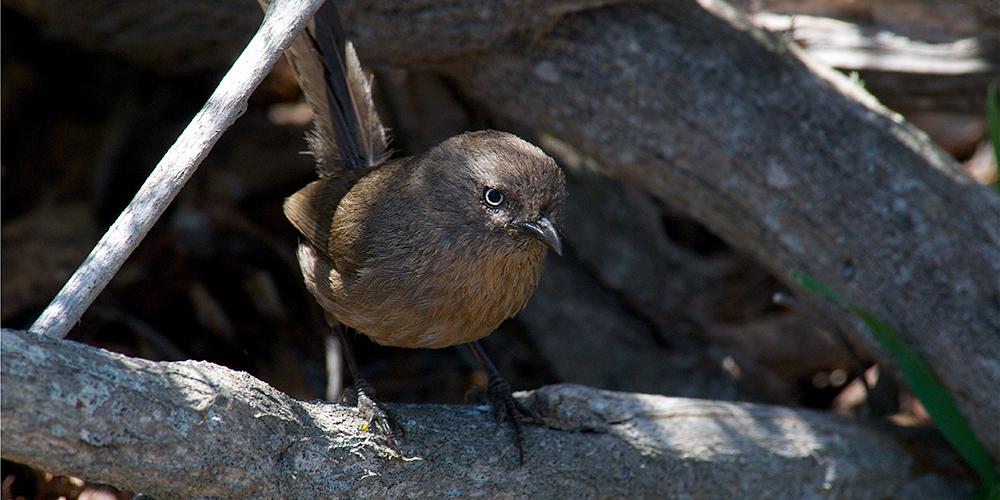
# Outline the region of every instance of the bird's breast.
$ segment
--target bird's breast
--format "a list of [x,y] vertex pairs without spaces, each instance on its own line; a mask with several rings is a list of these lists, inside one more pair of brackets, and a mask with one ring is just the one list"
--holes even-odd
[[497,252],[484,248],[477,251],[468,249],[458,257],[444,258],[438,253],[415,254],[405,265],[395,267],[375,266],[362,269],[350,283],[346,283],[331,269],[330,289],[334,300],[319,301],[321,305],[342,322],[369,336],[374,341],[384,345],[414,348],[440,348],[475,341],[489,334],[524,307],[534,290],[541,275],[544,251],[536,248],[512,252]]

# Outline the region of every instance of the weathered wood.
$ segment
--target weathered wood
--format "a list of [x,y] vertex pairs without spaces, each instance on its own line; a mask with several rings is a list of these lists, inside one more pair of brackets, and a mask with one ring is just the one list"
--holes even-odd
[[945,75],[991,73],[997,72],[998,45],[1000,41],[1000,33],[992,32],[971,36],[952,36],[928,33],[897,33],[885,27],[869,24],[862,24],[824,17],[767,13],[758,13],[752,17],[755,24],[771,31],[787,33],[806,48],[811,56],[825,65],[850,70],[873,70],[928,75]]
[[1000,77],[1000,31],[986,31],[974,35],[949,33],[945,30],[916,29],[902,32],[876,24],[864,24],[816,16],[788,15],[763,12],[753,16],[754,23],[766,29],[787,35],[803,46],[809,55],[821,63],[845,71],[858,71],[867,89],[879,96],[886,105],[898,111],[937,110],[981,115],[985,107],[985,97],[988,83]]
[[[182,73],[227,66],[259,23],[260,13],[253,3],[244,0],[147,0],[140,2],[122,2],[118,0],[82,0],[71,2],[59,0],[8,0],[3,3],[33,19],[50,37],[71,40],[85,47],[115,54],[143,64],[163,73]],[[573,13],[633,1],[627,0],[473,0],[448,5],[436,0],[391,0],[378,2],[350,0],[337,2],[350,38],[362,38],[376,50],[360,56],[366,64],[372,54],[399,62],[432,61],[514,45],[511,40],[530,41],[531,37],[549,30],[562,18]],[[386,22],[396,33],[392,39],[378,39],[385,29],[370,24],[376,21]]]
[[916,462],[891,433],[869,429],[836,415],[777,407],[609,392],[571,385],[549,386],[524,396],[542,414],[553,428],[526,428],[526,463],[520,467],[505,427],[497,427],[487,409],[468,406],[394,405],[406,432],[401,451],[406,458],[396,458],[370,434],[362,431],[356,410],[343,405],[296,401],[247,374],[204,362],[153,362],[127,357],[69,341],[60,341],[5,329],[0,340],[0,372],[5,384],[2,392],[3,458],[160,497],[259,497],[269,498],[498,496],[503,497],[628,497],[659,496],[800,498],[818,495],[855,498],[970,495],[975,485],[914,466]]
[[132,200],[50,304],[30,328],[33,333],[60,338],[65,336],[113,277],[166,209],[221,136],[245,110],[249,97],[322,2],[318,0],[298,1],[287,0],[274,2],[261,27],[205,104],[166,153]]
[[[940,25],[934,31],[898,32],[898,26],[853,23],[841,19],[762,12],[754,17],[755,23],[770,30],[786,32],[821,62],[847,71],[858,70],[868,88],[893,109],[959,111],[978,114],[983,110],[986,85],[998,76],[997,31],[971,36]],[[120,55],[164,73],[181,73],[226,66],[255,26],[260,16],[240,0],[217,0],[208,5],[202,0],[147,0],[141,3],[106,0],[91,0],[68,3],[58,0],[9,0],[4,3],[32,17],[53,37],[70,39],[90,48]],[[392,0],[359,3],[351,0],[341,2],[351,35],[362,39],[363,61],[371,63],[371,57],[409,65],[513,47],[517,41],[529,41],[550,30],[567,14],[630,1],[553,0],[541,5],[534,0],[474,1],[444,9],[434,0],[417,2]],[[388,26],[372,28],[374,22]],[[99,16],[102,22],[87,22]],[[382,36],[391,29],[393,36]]]
[[[1000,196],[986,186],[978,185],[919,131],[886,109],[841,74],[816,64],[777,36],[766,34],[723,4],[706,0],[701,5],[685,2],[606,9],[573,15],[521,52],[485,55],[443,68],[470,95],[494,112],[575,145],[605,174],[631,182],[695,217],[735,247],[743,249],[792,286],[791,271],[806,271],[896,328],[906,343],[930,364],[957,399],[961,410],[994,458],[1000,458],[999,400],[988,388],[1000,385]],[[826,303],[822,306],[844,330],[865,331],[851,312]]]

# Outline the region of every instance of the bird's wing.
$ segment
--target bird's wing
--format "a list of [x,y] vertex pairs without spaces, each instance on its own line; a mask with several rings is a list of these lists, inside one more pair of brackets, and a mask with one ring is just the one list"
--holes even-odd
[[333,220],[338,205],[354,183],[359,172],[347,171],[333,177],[325,177],[310,183],[286,199],[283,206],[284,214],[297,230],[315,247],[323,252],[329,258],[334,257],[327,252]]
[[315,15],[312,23],[293,43],[286,53],[296,75],[305,97],[314,114],[314,127],[308,136],[309,146],[316,158],[318,174],[322,177],[338,175],[345,169],[360,169],[380,165],[389,155],[387,133],[378,116],[372,97],[371,88],[372,80],[363,71],[352,44],[346,40],[333,0],[327,0]]
[[[399,217],[372,213],[372,205],[383,207],[401,205],[378,203],[380,194],[398,198],[405,197],[405,178],[394,174],[400,169],[410,168],[414,157],[390,159],[376,170],[345,170],[336,176],[321,178],[307,185],[286,199],[283,208],[286,217],[308,242],[330,259],[334,268],[346,278],[352,277],[369,258],[369,249],[373,246],[368,240],[376,234],[395,233],[401,224]],[[363,178],[367,185],[359,188],[356,183]],[[378,224],[365,223],[370,218],[378,220]],[[402,205],[409,206],[413,205],[404,201]]]

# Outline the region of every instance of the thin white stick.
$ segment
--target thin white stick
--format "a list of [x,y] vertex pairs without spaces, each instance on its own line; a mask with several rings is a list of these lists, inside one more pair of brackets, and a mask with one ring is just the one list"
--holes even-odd
[[221,136],[245,110],[249,96],[269,72],[277,60],[303,29],[323,0],[273,0],[262,25],[206,103],[167,152],[128,205],[57,295],[30,328],[30,332],[50,337],[63,338],[110,281],[191,176]]

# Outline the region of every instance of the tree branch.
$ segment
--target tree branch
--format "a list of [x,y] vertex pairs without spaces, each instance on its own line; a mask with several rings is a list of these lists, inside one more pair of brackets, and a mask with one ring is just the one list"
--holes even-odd
[[[444,71],[492,112],[558,138],[544,141],[549,149],[560,142],[580,150],[603,174],[629,181],[700,220],[722,238],[750,254],[793,287],[790,271],[806,271],[896,328],[906,343],[928,362],[956,398],[961,410],[996,461],[1000,465],[999,399],[983,388],[1000,386],[1000,199],[993,191],[972,181],[949,157],[915,129],[839,74],[812,63],[795,48],[761,31],[721,3],[705,0],[705,6],[686,2],[587,11],[567,18],[521,53],[494,53],[443,66]],[[824,302],[821,306],[844,330],[865,331],[850,312]]]
[[[245,0],[147,0],[141,3],[112,0],[85,0],[69,3],[58,0],[6,0],[3,5],[20,11],[40,24],[49,36],[72,40],[88,48],[113,53],[144,64],[164,73],[181,73],[227,66],[259,21],[261,13]],[[528,40],[551,29],[561,18],[572,13],[635,1],[624,0],[471,0],[445,5],[438,0],[388,0],[376,1],[340,0],[337,5],[351,38],[362,40],[369,49],[360,59],[368,64],[371,57],[400,64],[435,61],[516,46],[518,39]],[[380,38],[385,29],[374,23],[382,23],[397,34],[395,39]]]
[[60,341],[4,329],[0,346],[4,458],[153,495],[169,497],[327,497],[331,495],[432,497],[486,494],[498,496],[619,496],[696,494],[703,497],[798,497],[819,494],[847,497],[875,498],[932,492],[971,493],[971,484],[932,473],[914,473],[914,460],[891,434],[868,429],[844,418],[812,411],[610,392],[570,385],[545,387],[527,395],[529,403],[544,415],[553,428],[530,427],[526,435],[526,464],[519,468],[506,428],[496,427],[486,409],[466,406],[395,405],[406,433],[401,445],[405,459],[395,458],[369,434],[361,431],[356,409],[337,404],[296,401],[247,374],[204,362],[154,362],[131,358],[69,341]]
[[323,0],[295,1],[275,1],[265,17],[264,23],[205,104],[167,152],[131,201],[57,295],[29,329],[36,334],[59,338],[64,337],[114,276],[169,205],[221,136],[245,110],[249,97],[321,4]]
[[812,16],[759,13],[753,17],[755,24],[771,31],[784,33],[794,38],[810,55],[823,64],[845,71],[859,71],[866,88],[879,95],[887,106],[901,112],[916,110],[936,110],[981,115],[985,107],[986,90],[990,82],[1000,77],[1000,53],[1000,31],[985,31],[975,35],[950,33],[927,29],[904,32],[894,31],[892,27],[866,23],[854,23],[843,20]]

